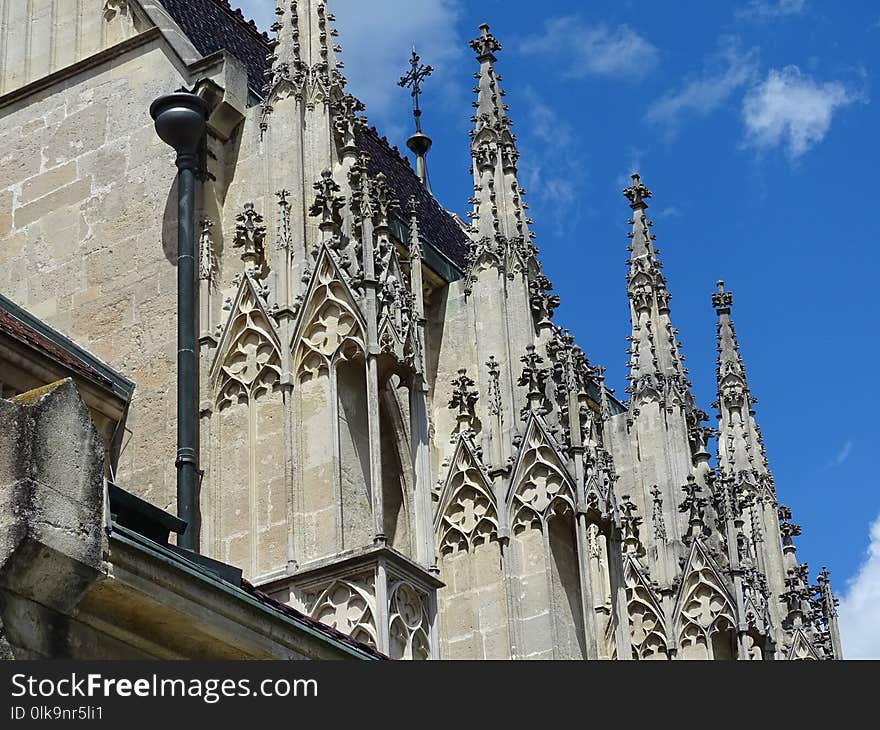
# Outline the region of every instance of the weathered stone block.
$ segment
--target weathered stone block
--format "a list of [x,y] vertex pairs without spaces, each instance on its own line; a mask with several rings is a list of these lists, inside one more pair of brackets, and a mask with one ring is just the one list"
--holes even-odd
[[47,164],[50,168],[76,158],[85,153],[99,148],[105,142],[107,123],[107,106],[100,103],[92,103],[66,117],[45,145],[42,151]]
[[25,394],[0,405],[0,432],[14,436],[0,441],[0,475],[1,503],[10,508],[2,510],[3,551],[0,555],[0,583],[8,590],[61,612],[70,612],[85,588],[101,573],[105,536],[103,529],[104,492],[103,488],[104,460],[103,442],[72,380],[66,380]]
[[91,180],[77,180],[27,205],[21,206],[15,210],[14,222],[16,228],[23,228],[44,216],[64,208],[85,201],[91,194]]
[[20,204],[27,204],[73,182],[77,179],[77,164],[74,160],[49,170],[26,181],[21,185]]

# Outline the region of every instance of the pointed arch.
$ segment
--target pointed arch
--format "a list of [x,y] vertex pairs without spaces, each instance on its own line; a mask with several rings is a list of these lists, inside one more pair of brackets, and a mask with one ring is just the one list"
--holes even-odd
[[314,377],[323,372],[328,372],[331,365],[340,357],[349,359],[356,353],[365,353],[366,323],[354,295],[326,246],[322,245],[304,301],[299,320],[291,343],[294,350],[293,369],[297,381]]
[[678,639],[682,657],[688,659],[735,658],[727,655],[732,651],[728,645],[736,627],[734,603],[717,568],[698,539],[692,546],[690,555],[685,567],[676,607]]
[[812,643],[801,629],[796,629],[793,638],[791,645],[786,655],[786,659],[794,661],[817,661],[821,658],[818,652]]
[[253,401],[261,395],[270,393],[282,377],[282,357],[278,334],[250,275],[244,272],[236,295],[211,368],[211,376],[217,404],[220,409],[236,403]]
[[626,592],[628,615],[634,659],[669,659],[669,644],[663,610],[653,590],[644,576],[641,568],[634,557],[627,555],[624,560],[624,577]]
[[460,437],[452,460],[452,464],[441,492],[434,518],[435,533],[438,541],[438,552],[441,556],[461,551],[471,552],[475,546],[498,538],[498,519],[497,508],[491,486],[482,466],[465,438]]
[[288,498],[290,485],[288,473],[261,455],[284,449],[284,393],[280,386],[284,370],[284,359],[277,331],[258,289],[258,283],[247,271],[242,276],[210,370],[210,381],[216,406],[210,414],[204,447],[211,467],[202,487],[209,496],[214,525],[216,558],[242,567],[249,579],[272,573],[287,564]]
[[437,592],[441,630],[441,657],[449,659],[467,658],[510,659],[509,605],[501,544],[498,538],[498,511],[491,483],[468,438],[459,437],[447,476],[440,493],[433,520],[441,580],[447,585]]
[[565,509],[556,502],[564,502],[567,508],[575,511],[577,502],[574,482],[569,474],[558,448],[537,416],[532,414],[527,425],[525,436],[520,447],[506,495],[506,504],[510,512],[511,526],[514,531],[526,529],[529,525],[543,523],[557,511]]

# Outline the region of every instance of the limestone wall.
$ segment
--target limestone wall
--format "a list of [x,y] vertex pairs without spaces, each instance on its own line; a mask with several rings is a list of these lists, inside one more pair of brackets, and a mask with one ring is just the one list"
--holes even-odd
[[134,380],[137,385],[120,466],[122,483],[164,509],[174,504],[175,394],[176,312],[176,197],[173,153],[157,138],[147,109],[154,98],[182,85],[182,76],[158,40],[19,100],[0,105],[0,290]]
[[0,0],[0,94],[4,94],[73,64],[136,34],[136,25],[126,0]]

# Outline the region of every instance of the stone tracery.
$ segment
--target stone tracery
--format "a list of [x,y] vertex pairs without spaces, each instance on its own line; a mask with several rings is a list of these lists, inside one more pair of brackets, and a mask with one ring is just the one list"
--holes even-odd
[[337,580],[316,596],[312,597],[312,607],[309,612],[312,617],[359,641],[375,647],[377,643],[377,635],[375,621],[374,581],[371,575]]
[[489,488],[476,463],[467,451],[462,449],[450,473],[447,489],[450,496],[440,518],[439,552],[441,556],[450,553],[472,550],[476,546],[497,538],[498,520],[494,499]]
[[363,329],[357,307],[347,287],[339,276],[330,256],[325,251],[319,259],[314,276],[312,294],[303,311],[302,320],[303,324],[295,359],[295,371],[299,379],[313,377],[327,370],[338,354],[349,358],[358,352],[363,353],[365,349]]
[[389,623],[390,639],[390,655],[392,659],[424,660],[430,658],[430,618],[425,605],[426,597],[407,582],[397,581],[390,586],[389,593],[390,619]]
[[228,344],[215,377],[215,387],[217,402],[220,408],[237,403],[256,399],[261,395],[272,391],[281,377],[281,356],[274,329],[250,282],[246,279],[242,284],[235,308],[229,319],[225,336]]

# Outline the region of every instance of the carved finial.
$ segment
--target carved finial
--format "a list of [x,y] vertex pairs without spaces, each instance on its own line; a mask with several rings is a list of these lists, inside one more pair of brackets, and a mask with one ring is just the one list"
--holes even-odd
[[370,196],[372,205],[374,225],[378,228],[390,225],[392,215],[399,210],[399,201],[392,194],[392,190],[384,173],[380,172],[375,179],[370,181]]
[[794,547],[793,538],[802,535],[802,528],[798,525],[791,522],[792,514],[791,509],[784,505],[779,505],[778,512],[780,527],[779,527],[784,547]]
[[524,367],[517,385],[528,387],[528,404],[523,410],[522,414],[523,420],[527,419],[530,411],[541,415],[545,414],[545,387],[549,374],[549,370],[540,366],[545,360],[537,353],[534,344],[526,347],[526,355],[521,358]]
[[837,609],[840,601],[834,596],[831,588],[830,579],[831,574],[827,567],[823,566],[817,577],[817,585],[814,590],[817,594],[818,603],[822,616],[823,622],[827,627],[838,614]]
[[332,231],[342,225],[340,213],[346,202],[344,196],[339,195],[341,188],[335,181],[330,170],[324,170],[321,174],[321,179],[312,185],[317,194],[309,212],[309,216],[321,218],[321,228],[325,231]]
[[290,250],[292,242],[291,221],[291,205],[289,201],[290,192],[285,189],[276,192],[280,214],[278,241],[276,247],[279,250]]
[[211,233],[211,230],[214,226],[214,222],[210,219],[206,217],[201,220],[200,248],[199,267],[199,279],[208,282],[209,286],[214,286],[216,279],[216,261]]
[[665,541],[667,537],[662,507],[662,492],[656,484],[650,492],[653,498],[653,508],[652,517],[654,525],[655,538],[659,541]]
[[366,118],[357,114],[366,110],[365,105],[351,94],[344,94],[333,101],[330,106],[333,122],[333,127],[337,141],[344,153],[356,155],[357,151],[356,136],[359,130],[367,128],[368,123]]
[[264,246],[266,231],[263,217],[256,211],[253,203],[247,201],[244,205],[243,211],[236,218],[236,228],[234,240],[234,247],[242,249],[241,256],[247,270],[252,274],[262,267],[265,262],[265,250]]
[[712,295],[712,304],[718,314],[729,314],[733,301],[733,294],[725,290],[723,280],[719,280],[717,283],[717,292]]
[[490,355],[489,359],[486,364],[489,375],[489,382],[487,400],[490,415],[498,416],[502,416],[502,406],[500,388],[500,367],[494,356]]
[[599,387],[600,395],[600,414],[603,421],[609,420],[612,415],[610,405],[610,401],[605,378],[606,368],[599,364],[595,369],[597,383]]
[[622,495],[620,505],[620,517],[624,548],[627,553],[636,554],[642,552],[639,534],[639,527],[643,522],[642,518],[636,515],[637,507],[631,500],[630,495]]
[[687,538],[700,537],[706,533],[705,516],[705,510],[708,504],[708,500],[702,496],[702,487],[698,484],[694,475],[689,475],[686,483],[682,488],[686,495],[685,499],[679,506],[679,513],[689,513],[689,528]]
[[652,193],[641,181],[639,173],[632,173],[633,186],[623,189],[624,194],[630,202],[632,208],[646,208],[647,206],[644,201],[652,197]]
[[474,51],[481,62],[485,59],[495,62],[495,58],[494,53],[502,49],[502,45],[490,31],[490,26],[484,23],[479,26],[480,33],[479,37],[470,41],[469,45]]
[[457,428],[455,435],[472,435],[474,431],[475,413],[475,405],[480,397],[474,388],[475,382],[467,374],[466,367],[458,370],[458,376],[452,381],[453,389],[451,398],[449,402],[449,408],[457,411]]

